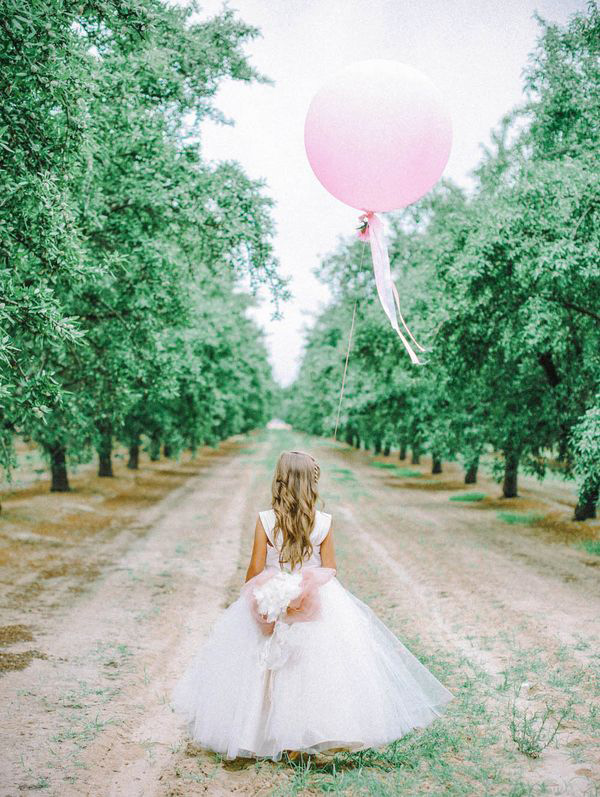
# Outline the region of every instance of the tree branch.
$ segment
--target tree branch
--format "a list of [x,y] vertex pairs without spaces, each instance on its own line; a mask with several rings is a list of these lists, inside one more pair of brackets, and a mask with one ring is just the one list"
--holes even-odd
[[568,309],[570,309],[585,315],[599,322],[600,322],[600,314],[593,312],[593,311],[570,302],[554,297],[546,295],[542,295],[542,298],[560,305]]

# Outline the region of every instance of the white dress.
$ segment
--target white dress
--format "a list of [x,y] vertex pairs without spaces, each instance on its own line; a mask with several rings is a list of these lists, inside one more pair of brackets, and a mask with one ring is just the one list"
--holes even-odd
[[[322,611],[319,618],[287,626],[292,632],[286,642],[289,648],[286,662],[270,665],[265,653],[268,641],[253,616],[246,595],[241,595],[217,620],[209,636],[175,686],[171,698],[171,706],[187,720],[189,734],[199,746],[218,752],[228,759],[239,757],[268,757],[279,761],[285,749],[313,753],[333,748],[346,748],[352,751],[389,744],[417,727],[426,727],[439,716],[453,696],[402,643],[373,612],[334,577],[318,588]],[[313,552],[302,568],[321,567],[320,546],[329,531],[331,515],[317,511],[312,537]],[[271,545],[267,547],[266,568],[280,569],[274,532],[275,512],[269,509],[259,513]]]

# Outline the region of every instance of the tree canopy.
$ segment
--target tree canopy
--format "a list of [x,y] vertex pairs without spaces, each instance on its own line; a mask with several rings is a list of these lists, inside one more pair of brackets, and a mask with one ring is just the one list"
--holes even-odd
[[391,263],[410,327],[428,350],[425,366],[413,367],[378,304],[368,257],[361,255],[362,242],[346,240],[319,266],[318,275],[332,290],[332,301],[310,330],[298,379],[285,395],[286,419],[307,432],[333,434],[353,305],[357,302],[356,324],[341,416],[341,428],[347,442],[371,446],[377,452],[398,445],[402,457],[410,447],[416,462],[423,450],[431,454],[434,471],[440,471],[442,459],[462,458],[468,481],[475,481],[481,453],[493,451],[505,496],[516,496],[518,466],[542,476],[551,460],[581,480],[577,518],[594,516],[600,482],[598,465],[600,361],[600,281],[598,212],[600,207],[599,131],[600,107],[600,11],[592,1],[585,12],[574,14],[563,28],[537,17],[541,31],[524,73],[524,102],[503,117],[473,174],[476,186],[470,195],[444,177],[421,201],[389,217],[389,246]]
[[249,64],[243,46],[259,33],[227,9],[209,20],[194,22],[195,4],[180,8],[157,0],[99,0],[81,3],[2,0],[0,19],[0,274],[2,298],[0,305],[0,463],[8,473],[15,462],[13,443],[16,434],[40,443],[52,466],[54,490],[68,488],[66,465],[99,452],[101,475],[111,475],[111,449],[116,438],[130,446],[130,466],[136,467],[141,435],[147,435],[154,457],[161,441],[173,449],[210,443],[263,424],[269,416],[274,387],[262,333],[247,315],[259,285],[268,285],[276,306],[289,295],[272,250],[271,202],[261,182],[249,179],[237,162],[208,163],[203,159],[199,124],[208,117],[226,122],[212,101],[222,80],[267,81]]

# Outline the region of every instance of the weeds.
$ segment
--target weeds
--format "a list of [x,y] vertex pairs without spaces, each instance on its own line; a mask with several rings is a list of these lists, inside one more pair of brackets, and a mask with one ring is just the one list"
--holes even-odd
[[551,744],[556,737],[565,720],[571,714],[572,700],[562,709],[558,710],[553,708],[546,702],[544,712],[535,711],[530,715],[527,709],[522,710],[517,707],[517,702],[523,684],[519,684],[510,706],[511,710],[510,729],[511,737],[520,752],[531,758],[539,758],[541,752]]

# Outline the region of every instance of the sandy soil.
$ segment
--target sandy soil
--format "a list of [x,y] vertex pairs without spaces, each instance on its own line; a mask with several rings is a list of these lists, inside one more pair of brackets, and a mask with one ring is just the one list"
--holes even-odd
[[[597,676],[600,659],[600,558],[573,546],[575,541],[600,537],[599,523],[574,524],[570,492],[527,483],[520,499],[500,500],[498,486],[485,479],[466,489],[455,466],[435,478],[427,474],[427,463],[416,467],[279,429],[224,442],[217,450],[203,450],[194,461],[143,463],[137,474],[118,465],[115,479],[97,479],[87,470],[76,477],[72,494],[50,495],[43,481],[5,495],[0,523],[0,565],[3,618],[0,633],[0,699],[6,713],[1,726],[0,794],[114,795],[271,794],[321,793],[324,784],[281,763],[245,761],[225,762],[188,742],[181,723],[168,706],[169,690],[220,612],[235,599],[243,582],[257,510],[269,507],[269,480],[275,456],[282,448],[299,445],[314,451],[322,465],[322,494],[334,519],[340,581],[369,604],[460,698],[439,725],[460,741],[444,758],[455,785],[443,793],[593,795],[600,785],[600,683]],[[555,741],[534,760],[519,752],[510,734],[510,713],[537,709],[548,702],[557,709],[573,704]],[[420,770],[394,783],[384,774],[378,791],[364,791],[361,771],[350,781],[334,777],[327,791],[387,794],[441,793],[439,774]],[[462,504],[448,498],[471,490],[486,494],[483,501]],[[522,523],[508,523],[502,512],[530,513]],[[376,462],[401,464],[405,471],[372,466]]]

